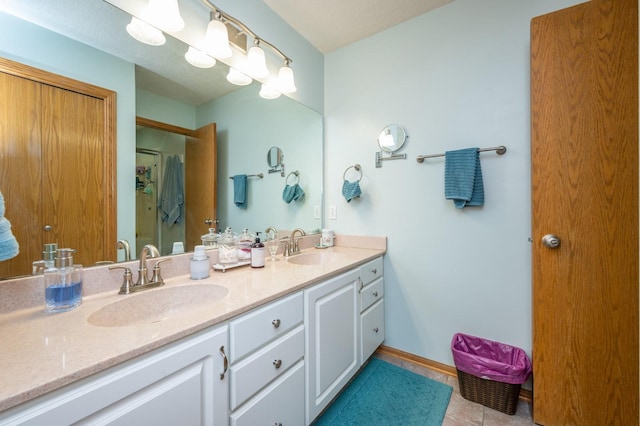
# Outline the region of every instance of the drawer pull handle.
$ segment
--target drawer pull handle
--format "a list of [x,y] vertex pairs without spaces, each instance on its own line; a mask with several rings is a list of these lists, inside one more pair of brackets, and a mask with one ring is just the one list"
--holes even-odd
[[223,371],[220,375],[220,380],[223,380],[228,369],[228,359],[226,355],[224,350],[224,346],[221,346],[219,350],[219,352],[223,359],[223,367],[224,367]]
[[373,297],[378,297],[378,293],[379,294],[377,291],[372,293]]
[[364,283],[360,277],[358,277],[358,281],[360,285],[359,292],[363,292],[362,291],[364,287]]
[[376,333],[378,333],[379,330],[378,327],[376,327],[372,330]]
[[280,368],[282,364],[282,360],[277,359],[279,360],[273,360],[273,365],[274,365],[276,369],[279,369]]
[[280,319],[276,319],[272,321],[272,326],[273,324],[274,328],[280,328],[278,327],[282,324],[281,323]]
[[377,268],[373,268],[375,269],[372,269],[372,272],[374,275],[377,274]]

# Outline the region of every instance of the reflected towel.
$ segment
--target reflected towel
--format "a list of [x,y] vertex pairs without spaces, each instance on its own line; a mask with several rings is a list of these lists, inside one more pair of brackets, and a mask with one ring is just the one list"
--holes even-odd
[[453,200],[455,207],[460,209],[467,206],[480,206],[484,204],[484,192],[483,181],[478,148],[469,148],[464,150],[450,151],[445,152],[445,198]]
[[181,223],[184,216],[184,189],[182,164],[178,155],[168,157],[166,165],[166,169],[164,173],[162,189],[157,206],[161,209],[162,220],[170,227],[175,223]]
[[299,184],[293,185],[286,185],[283,191],[283,197],[282,195],[283,200],[288,204],[292,201],[297,201],[303,198],[305,194]]
[[240,175],[236,175],[233,177],[234,191],[234,202],[236,206],[243,209],[247,209],[247,176],[244,174]]
[[4,216],[5,209],[4,198],[0,191],[0,260],[7,260],[16,257],[19,253],[19,246],[17,241],[11,230],[11,224]]
[[347,202],[349,202],[355,198],[360,197],[361,193],[361,189],[359,185],[359,181],[354,182],[350,182],[346,180],[344,180],[342,189],[342,193]]

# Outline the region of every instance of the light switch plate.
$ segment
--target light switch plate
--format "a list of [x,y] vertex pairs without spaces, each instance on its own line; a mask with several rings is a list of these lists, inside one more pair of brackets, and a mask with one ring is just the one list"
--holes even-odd
[[336,220],[337,218],[337,209],[336,205],[330,205],[329,208],[329,219],[332,220]]

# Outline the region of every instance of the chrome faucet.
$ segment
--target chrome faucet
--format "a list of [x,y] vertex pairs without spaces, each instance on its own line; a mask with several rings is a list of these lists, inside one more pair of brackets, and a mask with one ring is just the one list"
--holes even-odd
[[123,249],[124,251],[124,261],[129,261],[131,260],[130,251],[130,246],[127,240],[126,239],[122,239],[117,241],[116,249]]
[[289,254],[290,255],[296,254],[300,252],[299,245],[299,239],[301,238],[295,238],[296,233],[300,233],[300,237],[307,235],[306,234],[304,230],[300,228],[296,228],[290,235]]
[[151,283],[149,279],[147,274],[148,270],[147,265],[147,256],[152,258],[159,257],[159,252],[156,247],[150,244],[146,244],[141,251],[140,256],[138,272],[138,280],[134,286],[144,286]]
[[170,258],[158,260],[153,267],[153,274],[151,279],[148,278],[147,257],[155,258],[160,256],[159,252],[156,247],[150,244],[146,244],[141,251],[138,272],[138,279],[136,283],[132,285],[132,275],[131,271],[128,267],[120,266],[113,266],[109,267],[110,270],[117,269],[124,269],[124,278],[118,294],[127,294],[164,285],[163,279],[161,275],[160,263],[171,260]]

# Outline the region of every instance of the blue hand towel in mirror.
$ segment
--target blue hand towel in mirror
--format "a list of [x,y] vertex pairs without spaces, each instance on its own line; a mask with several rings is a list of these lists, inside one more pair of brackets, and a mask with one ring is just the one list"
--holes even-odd
[[7,260],[16,257],[19,253],[19,246],[17,241],[11,230],[11,224],[4,216],[5,209],[4,198],[0,191],[0,260]]
[[361,189],[359,185],[359,181],[351,182],[344,180],[342,189],[342,193],[347,202],[349,202],[356,197],[360,197],[361,193]]
[[467,206],[480,206],[484,204],[484,188],[478,148],[470,148],[454,151],[449,151],[445,152],[445,198],[453,200],[456,208],[463,208]]
[[233,177],[234,189],[234,202],[236,206],[243,209],[247,207],[247,177],[244,173],[240,175],[236,175]]
[[282,195],[283,200],[288,204],[292,201],[296,201],[302,198],[305,194],[299,184],[292,185],[286,185],[283,191],[283,197]]

